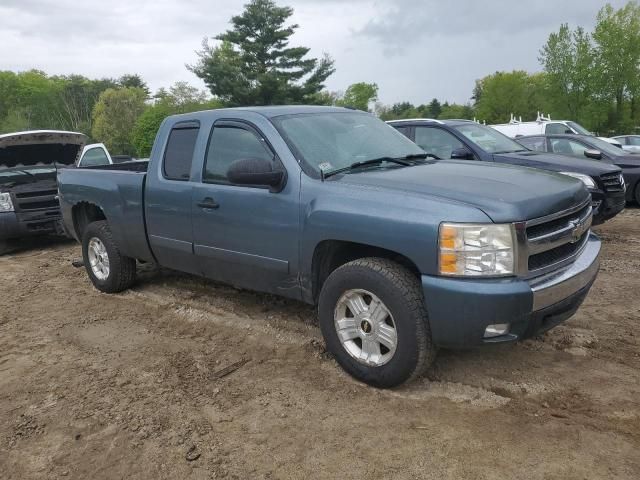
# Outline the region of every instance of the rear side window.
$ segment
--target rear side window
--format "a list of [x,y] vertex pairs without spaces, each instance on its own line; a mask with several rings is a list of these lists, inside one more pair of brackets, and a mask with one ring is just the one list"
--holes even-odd
[[214,127],[210,140],[205,164],[204,181],[212,183],[222,183],[226,184],[230,183],[227,178],[227,172],[231,164],[238,159],[258,158],[273,162],[274,155],[267,146],[265,141],[252,132],[243,128],[222,126],[223,127]]
[[439,128],[427,127],[415,127],[415,143],[421,147],[426,152],[434,155],[441,159],[451,159],[452,152],[457,149],[465,147],[463,143],[450,133]]
[[545,146],[546,138],[544,137],[533,137],[531,138],[516,138],[517,141],[530,150],[542,152],[546,150]]
[[199,128],[193,124],[189,124],[189,126],[178,126],[173,128],[170,133],[165,152],[163,164],[163,173],[166,179],[174,180],[189,181],[193,156]]
[[96,147],[97,148],[92,148],[86,151],[78,165],[85,167],[88,166],[109,165],[109,160],[102,148]]

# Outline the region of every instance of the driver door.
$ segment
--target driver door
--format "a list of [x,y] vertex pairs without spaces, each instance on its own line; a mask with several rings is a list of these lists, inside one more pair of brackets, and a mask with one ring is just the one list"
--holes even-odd
[[296,276],[298,252],[299,205],[293,182],[289,182],[281,192],[273,193],[268,188],[258,186],[234,185],[227,179],[227,169],[237,159],[258,158],[274,162],[279,169],[285,169],[272,148],[258,130],[247,123],[226,120],[216,122],[210,134],[201,182],[194,184],[192,212],[194,235],[194,249],[201,271],[204,276],[240,287],[292,296],[300,295]]

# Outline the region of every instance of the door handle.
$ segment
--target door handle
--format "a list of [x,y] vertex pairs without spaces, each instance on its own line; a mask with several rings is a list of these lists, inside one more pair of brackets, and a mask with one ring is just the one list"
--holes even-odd
[[207,197],[197,204],[197,206],[204,209],[215,209],[219,208],[220,205],[211,198]]

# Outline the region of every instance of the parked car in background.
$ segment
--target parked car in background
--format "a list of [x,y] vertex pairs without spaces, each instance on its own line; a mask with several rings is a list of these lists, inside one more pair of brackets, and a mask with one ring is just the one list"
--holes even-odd
[[85,145],[76,165],[79,167],[90,167],[110,165],[133,161],[138,161],[129,155],[111,155],[105,145],[101,143],[94,143],[96,144]]
[[79,167],[84,167],[106,165],[110,165],[114,163],[112,157],[104,144],[100,143],[93,143],[85,146],[76,164]]
[[599,224],[612,218],[625,208],[625,192],[620,168],[612,165],[594,161],[587,162],[569,158],[559,155],[552,155],[533,152],[494,129],[469,120],[452,120],[410,119],[392,121],[388,123],[419,145],[433,158],[445,160],[451,159],[468,160],[526,166],[561,173],[580,179],[588,188],[592,196],[594,212],[594,224]]
[[[523,122],[512,117],[509,123],[492,125],[490,126],[511,138],[515,138],[523,136],[546,134],[572,134],[593,136],[594,134],[576,122],[567,120],[551,120],[550,116],[546,117],[539,114],[535,121]],[[622,149],[622,144],[614,138],[598,137],[604,141],[616,146]]]
[[[541,136],[518,137],[518,142],[530,149],[540,152],[550,152],[576,158],[589,163],[595,160],[602,164],[621,167],[626,185],[626,200],[640,202],[640,156],[617,148],[593,136],[573,135],[549,135]],[[614,184],[614,188],[619,187]]]
[[328,348],[346,371],[360,380],[379,387],[391,387],[416,376],[430,364],[438,346],[461,347],[514,341],[545,331],[573,315],[590,289],[598,271],[600,242],[590,231],[592,212],[590,195],[582,182],[565,175],[508,166],[432,161],[423,150],[370,114],[341,108],[296,106],[220,109],[167,117],[159,129],[149,163],[131,162],[112,166],[66,169],[60,173],[59,186],[66,226],[82,245],[83,259],[90,281],[101,291],[111,293],[124,290],[134,283],[137,259],[251,289],[285,296],[318,305],[320,326]]
[[640,153],[640,135],[623,135],[621,136],[611,137],[621,143],[622,149],[628,152],[633,153]]
[[29,236],[48,234],[63,234],[60,209],[57,194],[56,176],[58,168],[73,165],[87,139],[84,134],[74,132],[39,130],[0,135],[0,254],[8,250],[10,241]]

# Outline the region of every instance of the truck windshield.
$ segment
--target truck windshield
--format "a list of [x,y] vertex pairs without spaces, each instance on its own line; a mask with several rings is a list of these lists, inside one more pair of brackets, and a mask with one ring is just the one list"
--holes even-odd
[[624,150],[609,143],[601,139],[596,137],[590,136],[590,138],[586,139],[594,148],[604,153],[614,157],[623,155],[628,154]]
[[453,127],[457,130],[469,140],[488,153],[509,153],[528,150],[521,145],[503,134],[492,128],[474,123],[471,123]]
[[571,121],[568,121],[567,124],[570,127],[577,133],[583,135],[589,135],[589,136],[593,135],[593,134],[579,124],[575,122]]
[[[363,162],[384,157],[398,158],[416,155],[424,155],[424,151],[396,130],[370,114],[354,112],[324,112],[320,113],[286,115],[273,118],[272,121],[299,159],[316,174],[322,172],[326,173],[350,166],[357,162]],[[386,163],[377,163],[372,168],[390,167],[397,168],[398,164]]]

